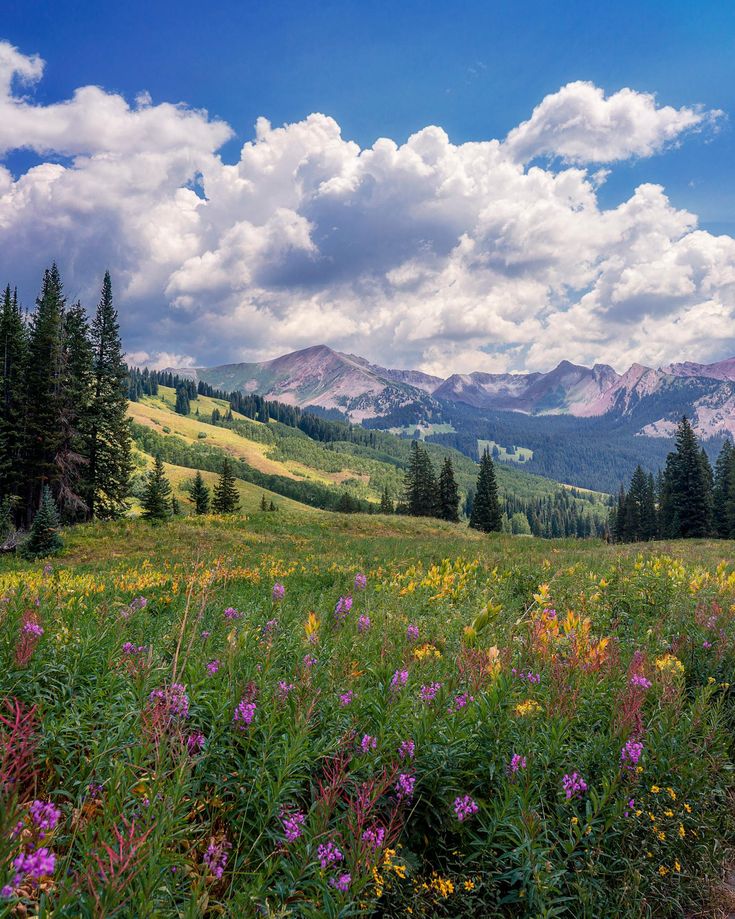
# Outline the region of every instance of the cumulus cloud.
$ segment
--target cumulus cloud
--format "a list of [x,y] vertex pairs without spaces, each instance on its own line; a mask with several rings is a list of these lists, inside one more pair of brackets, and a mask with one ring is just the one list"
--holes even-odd
[[[716,117],[699,109],[659,107],[651,96],[625,89],[608,97],[592,84],[572,83],[542,101],[527,121],[502,140],[454,144],[439,126],[426,127],[400,145],[384,137],[365,149],[343,137],[338,123],[319,113],[277,128],[261,117],[235,163],[224,163],[218,151],[233,132],[229,126],[187,106],[156,103],[144,93],[132,104],[97,87],[81,87],[69,100],[43,106],[22,93],[43,75],[43,62],[0,42],[0,150],[23,148],[54,157],[15,177],[0,164],[0,280],[17,281],[29,299],[47,261],[57,258],[69,292],[93,304],[102,271],[111,268],[131,359],[151,364],[186,366],[259,359],[322,342],[385,364],[422,368],[438,374],[468,370],[547,369],[559,359],[616,364],[709,358],[715,341],[732,336],[735,307],[735,240],[699,231],[695,216],[674,206],[659,185],[641,185],[617,207],[602,209],[597,194],[608,173],[594,165],[654,153]],[[541,155],[552,159],[543,165],[530,163]]]
[[512,130],[508,135],[505,144],[510,153],[524,163],[539,156],[560,157],[569,163],[608,163],[636,156],[649,156],[662,150],[687,132],[715,123],[724,114],[718,110],[705,111],[701,108],[657,106],[654,95],[625,88],[607,97],[602,89],[589,82],[577,81],[568,84],[555,93],[549,95],[534,109],[530,119]]

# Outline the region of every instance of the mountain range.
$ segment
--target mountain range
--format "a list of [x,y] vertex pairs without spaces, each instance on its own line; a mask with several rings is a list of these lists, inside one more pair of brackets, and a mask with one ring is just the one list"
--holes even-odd
[[699,435],[704,438],[735,432],[735,358],[709,364],[688,362],[674,363],[655,369],[635,363],[621,375],[608,365],[596,364],[590,368],[564,360],[550,372],[454,374],[445,379],[418,371],[383,368],[355,355],[340,353],[322,344],[262,362],[230,364],[207,368],[169,368],[172,372],[206,382],[219,390],[257,393],[269,399],[300,406],[336,410],[355,423],[370,421],[372,427],[399,417],[413,424],[429,418],[436,422],[453,405],[469,406],[479,415],[488,412],[511,412],[534,416],[569,415],[578,418],[627,418],[641,421],[636,434],[652,437],[670,437],[681,414],[688,414]]

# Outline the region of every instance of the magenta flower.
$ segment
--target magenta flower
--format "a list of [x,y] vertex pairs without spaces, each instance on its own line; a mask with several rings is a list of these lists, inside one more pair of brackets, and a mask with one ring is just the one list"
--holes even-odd
[[407,684],[408,676],[408,669],[395,670],[390,686],[392,692],[399,692]]
[[25,877],[30,877],[32,881],[36,882],[47,876],[52,875],[55,869],[56,856],[45,847],[18,854],[13,863],[16,873],[13,879],[15,886],[19,885]]
[[525,671],[520,671],[513,667],[510,671],[519,678],[533,684],[539,684],[541,679],[540,674],[535,674],[529,669]]
[[358,618],[357,627],[359,633],[363,633],[369,630],[371,626],[371,621],[369,615],[363,614]]
[[204,856],[203,861],[211,874],[217,879],[221,879],[223,875],[228,859],[228,851],[232,846],[227,840],[222,840],[217,843],[211,841]]
[[395,786],[396,794],[399,801],[404,800],[410,801],[413,795],[416,781],[415,777],[411,775],[403,773],[400,773]]
[[465,692],[464,692],[457,695],[448,709],[449,712],[456,712],[461,710],[466,707],[469,703],[474,701],[474,697]]
[[626,769],[633,771],[638,764],[643,753],[643,743],[638,741],[628,740],[624,745],[621,751],[621,766]]
[[202,630],[200,634],[200,637],[205,640],[209,638],[211,634],[211,632],[207,630]]
[[362,840],[369,845],[372,850],[376,851],[382,847],[385,837],[385,828],[378,824],[372,826],[365,829],[362,835]]
[[278,619],[274,618],[266,622],[262,629],[262,635],[266,636],[277,630],[278,626]]
[[44,630],[41,625],[35,622],[28,620],[23,625],[21,631],[26,634],[30,634],[39,637],[44,634]]
[[273,585],[271,594],[273,602],[278,602],[282,601],[285,596],[285,587],[281,582],[277,582]]
[[220,667],[220,661],[217,659],[215,659],[206,664],[207,672],[211,675],[215,675],[219,671]]
[[527,763],[526,757],[519,754],[513,754],[507,768],[508,775],[514,775],[520,771],[526,769]]
[[401,760],[408,759],[413,759],[415,754],[415,745],[413,741],[409,739],[410,740],[404,740],[400,745],[398,749],[398,755]]
[[362,573],[355,574],[354,582],[354,586],[356,590],[365,590],[367,585],[367,579],[366,575]]
[[562,780],[562,784],[566,799],[570,800],[577,797],[581,797],[587,789],[587,783],[576,771],[571,774],[565,774]]
[[441,687],[441,683],[433,682],[427,685],[422,685],[419,695],[422,702],[430,704],[434,701]]
[[473,798],[468,795],[456,797],[454,804],[455,813],[459,822],[462,822],[477,812],[479,808]]
[[635,688],[648,689],[652,686],[652,682],[644,676],[640,674],[633,674],[630,678],[629,682],[630,686]]
[[418,640],[420,634],[418,626],[414,624],[410,624],[407,628],[406,632],[406,636],[407,640],[412,642]]
[[367,753],[371,749],[375,749],[377,745],[377,738],[374,737],[368,734],[364,734],[362,738],[360,746],[362,753]]
[[251,725],[255,715],[257,706],[255,702],[242,699],[234,711],[233,722],[238,730],[244,731]]
[[285,839],[287,843],[292,843],[303,835],[303,828],[306,818],[305,814],[300,811],[296,811],[292,813],[288,813],[282,809],[281,814],[281,820],[284,832]]
[[43,833],[54,829],[58,823],[61,816],[61,811],[50,802],[45,802],[38,800],[34,800],[30,806],[30,812],[31,818],[36,827]]
[[302,663],[305,668],[309,669],[316,665],[318,659],[314,655],[306,654],[303,659]]
[[149,700],[157,706],[163,708],[170,717],[184,719],[188,717],[189,711],[189,701],[184,685],[179,683],[174,683],[166,689],[157,689],[152,691],[149,696]]
[[278,682],[277,694],[280,700],[285,701],[288,697],[290,693],[294,688],[294,684],[282,680]]
[[206,738],[201,732],[196,732],[188,735],[186,743],[189,755],[194,755],[202,751],[205,744]]
[[331,840],[324,844],[320,844],[317,849],[317,855],[322,869],[326,869],[331,865],[342,861],[344,856],[338,847]]
[[226,619],[231,620],[235,620],[241,618],[241,613],[236,609],[232,607],[229,607],[225,609],[223,614]]
[[348,873],[344,873],[338,876],[330,878],[329,883],[331,886],[343,893],[349,889],[351,882],[351,875]]
[[336,603],[334,611],[335,620],[340,624],[344,622],[352,608],[353,601],[351,596],[341,596]]
[[346,692],[339,695],[340,707],[346,707],[350,705],[353,699],[353,692],[350,690]]

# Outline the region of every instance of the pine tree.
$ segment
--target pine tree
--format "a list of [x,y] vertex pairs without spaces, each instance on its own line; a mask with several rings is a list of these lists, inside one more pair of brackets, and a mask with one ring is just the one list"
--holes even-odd
[[187,390],[185,386],[179,385],[176,390],[176,394],[175,411],[181,415],[188,416],[191,411],[189,398]]
[[153,520],[163,520],[169,518],[172,512],[171,497],[172,491],[171,486],[165,474],[162,458],[158,454],[154,460],[153,469],[149,471],[142,500],[143,512],[143,518]]
[[27,333],[17,301],[17,294],[12,296],[9,285],[5,290],[0,317],[0,498],[21,495],[23,481],[22,477],[21,454],[23,443],[24,398],[24,381],[27,346]]
[[24,397],[25,411],[24,444],[21,474],[25,484],[24,509],[26,522],[31,520],[40,504],[44,487],[47,483],[56,488],[58,472],[55,462],[56,454],[64,438],[60,423],[60,394],[62,355],[62,332],[65,303],[61,278],[55,264],[45,272],[42,288],[30,323]]
[[198,515],[203,515],[209,513],[210,499],[210,492],[204,481],[200,471],[198,470],[190,490],[190,500],[194,503],[195,513]]
[[654,540],[657,536],[658,526],[656,504],[656,489],[653,474],[649,473],[646,482],[646,486],[642,510],[642,519],[641,538],[646,541]]
[[262,493],[261,497],[260,508],[261,512],[268,512],[268,505],[265,493]]
[[30,533],[28,538],[22,547],[21,553],[24,557],[31,558],[44,557],[53,554],[59,550],[63,544],[58,532],[60,523],[58,511],[49,487],[46,484],[43,488],[40,506],[34,518]]
[[92,327],[92,338],[94,354],[94,398],[89,440],[89,477],[88,500],[90,516],[102,519],[115,519],[127,511],[126,498],[132,468],[130,426],[127,414],[126,380],[127,369],[124,363],[117,313],[113,304],[110,274],[106,272],[103,281],[101,296]]
[[240,506],[239,501],[239,496],[236,485],[229,458],[224,458],[223,465],[219,480],[215,487],[212,508],[215,513],[222,514],[229,514],[237,512]]
[[55,460],[58,471],[58,503],[64,518],[73,522],[87,517],[89,509],[85,499],[89,493],[88,459],[86,454],[89,440],[94,392],[93,354],[86,314],[79,302],[65,312],[63,323],[61,380],[59,403],[59,416],[61,439]]
[[433,516],[437,514],[438,496],[437,485],[432,463],[427,451],[418,441],[412,441],[409,463],[405,477],[404,493],[408,514],[415,516]]
[[710,534],[712,526],[712,482],[711,469],[698,445],[696,437],[687,418],[683,417],[678,427],[675,440],[677,449],[668,455],[664,475],[663,499],[661,508],[663,535],[668,538],[705,537]]
[[714,476],[713,526],[715,534],[720,538],[729,538],[731,534],[730,521],[728,515],[728,501],[733,488],[733,444],[726,438],[716,461]]
[[489,452],[486,447],[482,455],[474,500],[469,524],[471,528],[487,532],[492,532],[501,530],[502,517],[498,500],[498,492],[493,463]]
[[380,512],[384,514],[394,514],[394,509],[393,503],[387,486],[385,486],[381,495],[380,508]]
[[438,490],[438,516],[442,519],[452,522],[459,522],[459,504],[460,500],[459,491],[455,478],[451,459],[446,457],[442,466],[439,479]]
[[639,541],[643,540],[644,520],[646,512],[646,498],[648,486],[647,479],[642,467],[638,464],[631,479],[630,488],[625,500],[625,508],[623,540],[628,541]]

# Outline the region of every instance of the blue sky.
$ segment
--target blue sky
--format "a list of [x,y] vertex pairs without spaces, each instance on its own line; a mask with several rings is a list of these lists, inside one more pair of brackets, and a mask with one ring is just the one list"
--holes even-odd
[[[710,234],[735,234],[735,139],[731,119],[735,109],[735,4],[666,2],[600,4],[535,2],[323,2],[219,3],[163,2],[90,3],[80,2],[6,3],[0,27],[0,37],[26,56],[39,55],[46,66],[19,90],[39,110],[70,99],[79,87],[96,84],[109,95],[120,94],[132,108],[137,93],[149,92],[154,107],[164,102],[182,102],[230,125],[230,137],[210,143],[221,164],[238,164],[242,144],[253,139],[255,119],[263,115],[274,127],[301,122],[313,112],[324,113],[340,125],[342,138],[369,149],[379,137],[389,137],[399,145],[429,125],[441,127],[453,145],[502,138],[528,118],[541,101],[574,81],[588,81],[609,96],[625,88],[655,96],[657,106],[720,112],[707,128],[681,132],[652,151],[616,157],[614,164],[575,161],[545,154],[528,159],[556,176],[571,164],[593,173],[601,164],[610,171],[595,190],[599,209],[616,208],[647,182],[662,185],[672,209],[692,211]],[[309,252],[309,271],[298,260],[278,275],[269,256],[268,282],[244,283],[221,302],[229,321],[236,312],[247,314],[246,328],[259,315],[283,325],[277,338],[254,340],[249,348],[202,348],[181,318],[184,309],[194,316],[196,295],[181,289],[181,279],[135,285],[136,259],[124,238],[91,250],[118,270],[131,307],[127,320],[131,340],[142,353],[145,338],[176,339],[176,355],[197,360],[265,355],[279,346],[305,344],[287,330],[300,320],[284,306],[315,282],[314,262],[332,264],[337,255],[324,253],[320,242],[330,231],[318,223],[319,209],[294,205],[292,211],[312,226],[318,252],[302,239],[296,245]],[[495,349],[498,370],[508,361],[519,368],[544,362],[531,354],[530,326],[517,335],[451,329],[445,319],[437,319],[437,336],[411,348],[397,345],[399,321],[374,340],[396,358],[435,369],[478,369],[465,364]],[[38,163],[61,163],[66,169],[83,149],[19,140],[17,150],[8,142],[3,161],[15,182]],[[318,302],[314,334],[335,327],[334,345],[357,350],[366,330],[348,322],[332,322],[334,299],[344,295],[331,273],[329,292]],[[600,336],[570,347],[571,357],[590,361],[597,353],[618,363],[643,349],[614,324],[607,327],[617,347]],[[561,285],[548,281],[542,309],[564,311],[591,290],[592,280],[565,278]],[[381,264],[352,277],[351,297],[371,295],[398,266]],[[463,234],[453,223],[433,237],[423,224],[413,237],[444,257]],[[65,266],[75,291],[89,293],[94,283],[83,252]],[[691,343],[700,358],[724,357],[735,345],[715,331],[711,340]],[[369,225],[364,222],[341,228],[340,254],[357,244],[370,246]],[[202,245],[194,257],[221,250],[224,224],[201,234]],[[197,178],[208,169],[198,165],[182,185],[209,199],[216,180],[209,174],[207,189]],[[655,323],[665,310],[644,291],[634,305]],[[246,219],[256,227],[265,223],[246,210],[229,216],[228,229]],[[564,322],[545,324],[560,355]],[[676,357],[664,346],[665,328],[661,325],[662,346],[652,349],[651,362]],[[102,222],[112,234],[119,221],[107,212]],[[698,298],[711,300],[712,279],[699,290]],[[671,310],[681,309],[680,291],[672,295]],[[143,324],[154,302],[157,323]],[[390,308],[391,299],[375,303],[375,310]],[[715,298],[730,310],[727,292]],[[0,258],[0,281],[10,271]],[[186,243],[181,244],[182,259],[192,257]],[[39,268],[29,256],[28,273]]]

